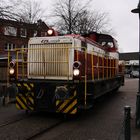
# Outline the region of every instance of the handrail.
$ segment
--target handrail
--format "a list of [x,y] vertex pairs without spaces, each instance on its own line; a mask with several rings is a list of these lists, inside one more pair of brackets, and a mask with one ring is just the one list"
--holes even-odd
[[[38,66],[43,63],[44,63],[45,67],[44,67],[45,69],[41,71],[45,71],[46,67],[48,66],[45,66],[50,64],[48,63],[54,63],[50,66],[53,68],[55,68],[56,74],[58,71],[57,66],[54,66],[54,64],[68,64],[64,66],[66,66],[68,71],[67,71],[66,75],[67,73],[68,81],[70,76],[69,73],[69,68],[70,64],[69,59],[69,50],[71,49],[75,50],[76,54],[76,60],[79,61],[79,50],[81,47],[61,46],[57,46],[57,47],[53,45],[54,46],[47,47],[43,47],[39,48],[37,45],[35,48],[28,48],[15,49],[16,55],[16,60],[17,62],[16,67],[17,77],[16,77],[18,80],[19,73],[19,69],[20,63],[21,65],[21,77],[24,78],[27,76],[25,72],[25,71],[27,67],[24,66],[27,66],[29,64],[39,64]],[[96,80],[96,77],[98,80],[107,78],[105,79],[111,78],[117,74],[116,66],[118,60],[113,57],[110,57],[109,55],[94,51],[90,52],[85,48],[82,49],[82,50],[84,49],[83,53],[85,61],[84,75],[81,76],[84,76],[84,104],[86,107],[87,101],[87,77],[88,59],[90,54],[91,63],[90,68],[91,66],[91,78],[92,80]],[[51,53],[52,49],[60,51],[60,56],[62,53],[66,53],[65,58],[65,60],[57,60],[57,58],[53,58],[56,56],[51,56],[52,58],[47,60],[45,54],[43,55],[42,53],[42,57],[45,58],[41,61],[38,60],[42,60],[40,59],[37,60],[39,61],[34,61],[37,59],[33,59],[33,62],[25,60],[24,55],[27,55],[27,52],[32,51],[36,51],[40,49],[43,52],[50,49],[50,51]],[[10,59],[10,51],[8,51],[8,65],[9,67]],[[39,75],[45,77],[46,72],[42,73]],[[22,60],[21,63],[19,61],[20,57]],[[57,52],[53,52],[54,54],[55,55],[56,53]],[[97,63],[95,65],[95,59]],[[95,74],[95,69],[97,70]],[[96,59],[94,58],[96,55]],[[63,49],[61,50],[59,49]],[[49,54],[49,51],[48,52]],[[21,54],[21,57],[20,56]],[[95,75],[96,74],[98,75]]]

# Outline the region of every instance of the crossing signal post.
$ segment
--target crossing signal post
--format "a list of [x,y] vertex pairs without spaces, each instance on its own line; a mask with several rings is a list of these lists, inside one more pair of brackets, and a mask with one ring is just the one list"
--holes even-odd
[[[138,91],[136,101],[136,127],[139,128],[140,128],[140,30],[139,32],[139,80]],[[140,0],[139,1],[137,8],[136,8],[130,11],[133,13],[138,13],[139,15],[139,28],[140,26]]]

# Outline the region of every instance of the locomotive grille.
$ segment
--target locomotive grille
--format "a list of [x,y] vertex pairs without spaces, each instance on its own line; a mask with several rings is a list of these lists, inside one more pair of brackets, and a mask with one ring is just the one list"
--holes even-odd
[[56,43],[58,44],[53,43],[49,43],[47,44],[30,44],[29,48],[28,49],[28,78],[45,79],[60,79],[65,80],[72,79],[72,71],[70,66],[72,66],[72,49],[70,49],[72,45],[71,43]]

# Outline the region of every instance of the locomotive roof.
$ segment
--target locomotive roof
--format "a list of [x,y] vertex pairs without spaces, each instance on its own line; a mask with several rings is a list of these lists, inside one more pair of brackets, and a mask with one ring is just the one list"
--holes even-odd
[[88,37],[91,35],[95,35],[98,41],[99,38],[106,39],[111,39],[109,40],[114,39],[111,35],[107,34],[104,34],[95,32],[91,32],[87,34],[84,34],[81,36]]

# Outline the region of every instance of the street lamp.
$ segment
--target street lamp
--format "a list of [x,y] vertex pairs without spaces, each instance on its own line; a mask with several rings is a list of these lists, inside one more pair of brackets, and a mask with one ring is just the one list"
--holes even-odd
[[[140,31],[139,33],[139,81],[138,90],[136,102],[136,127],[139,128],[140,128]],[[135,9],[131,10],[132,13],[138,13],[139,15],[139,26],[140,24],[140,0],[139,0],[138,7]]]

